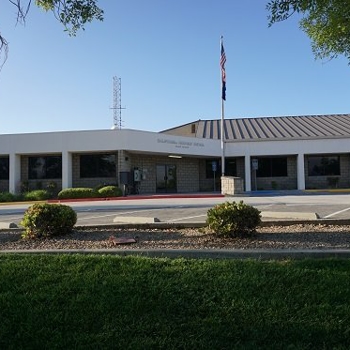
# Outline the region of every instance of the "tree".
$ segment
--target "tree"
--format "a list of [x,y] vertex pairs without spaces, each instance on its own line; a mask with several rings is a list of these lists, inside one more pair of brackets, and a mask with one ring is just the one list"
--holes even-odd
[[[78,30],[84,30],[85,24],[95,19],[102,21],[103,19],[103,10],[97,6],[98,0],[35,0],[35,5],[36,5],[46,11],[51,11],[59,22],[62,23],[65,29],[70,35],[75,36]],[[25,23],[27,15],[32,5],[32,0],[26,0],[24,5],[22,0],[8,0],[16,7],[17,13],[17,23]],[[2,65],[6,60],[8,52],[8,43],[4,37],[0,34],[0,59],[3,52],[3,63],[0,62],[0,70]]]
[[273,0],[268,2],[267,9],[269,12],[269,27],[275,23],[286,20],[296,13],[301,14],[300,27],[308,36],[311,40],[312,49],[316,59],[331,59],[343,54],[348,60],[350,65],[350,0]]

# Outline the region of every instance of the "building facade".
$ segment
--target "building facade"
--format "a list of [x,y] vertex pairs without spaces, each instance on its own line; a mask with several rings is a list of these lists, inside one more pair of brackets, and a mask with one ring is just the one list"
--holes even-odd
[[[131,193],[150,193],[216,191],[220,190],[220,179],[224,167],[224,175],[243,178],[245,191],[260,190],[350,188],[350,115],[341,115],[281,117],[235,119],[225,119],[224,124],[224,144],[222,148],[220,120],[199,120],[157,133],[126,129],[56,132],[0,135],[0,191],[17,193],[22,191],[53,187],[58,191],[63,188],[78,187],[95,187],[107,184],[127,185]],[[223,168],[221,163],[223,158],[225,163]]]

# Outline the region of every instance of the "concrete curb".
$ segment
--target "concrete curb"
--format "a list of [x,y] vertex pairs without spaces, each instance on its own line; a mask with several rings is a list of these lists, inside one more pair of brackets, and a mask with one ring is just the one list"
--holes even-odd
[[161,221],[157,218],[153,217],[144,217],[134,216],[136,217],[128,216],[116,216],[113,220],[114,223],[125,223],[138,224],[138,223],[142,224],[146,224],[159,222]]
[[[186,223],[172,222],[156,222],[152,223],[123,223],[105,224],[89,226],[90,225],[81,225],[75,226],[75,229],[95,228],[106,229],[120,228],[121,229],[166,229],[197,228],[204,228],[207,226],[205,222],[190,222]],[[286,226],[298,224],[330,225],[350,225],[350,219],[319,219],[315,220],[265,220],[261,222],[261,227],[278,226]]]
[[[279,220],[308,220],[306,221],[316,220],[320,217],[315,213],[307,212],[282,212],[262,211],[261,216],[262,220],[268,221]],[[131,216],[117,216],[113,219],[113,223],[120,224],[149,224],[158,222],[162,222],[157,218],[153,217]],[[171,224],[171,221],[164,223]]]
[[132,195],[116,197],[100,197],[94,198],[60,199],[52,199],[45,201],[48,203],[67,203],[71,202],[102,201],[118,201],[131,200],[152,199],[156,199],[189,198],[224,198],[225,196],[220,193],[192,193],[194,194],[188,193],[178,193],[174,194],[158,194]]
[[[243,249],[234,249],[230,250],[224,249],[159,249],[119,249],[112,248],[108,249],[58,249],[42,250],[38,249],[26,250],[0,250],[0,254],[104,254],[124,256],[139,256],[157,258],[182,258],[205,259],[244,259],[267,260],[309,259],[322,259],[337,258],[350,259],[350,249],[253,249],[249,250]],[[151,228],[163,229],[200,228],[206,227],[206,223],[169,223],[159,222],[157,223],[129,223],[102,225],[86,226],[76,226],[75,229],[80,230],[88,228],[104,229],[123,228],[128,229],[132,228],[137,229],[144,229]],[[261,225],[266,227],[279,225],[283,226],[297,224],[307,224],[340,225],[350,225],[350,219],[340,220],[328,219],[308,220],[310,221],[301,220],[263,221]],[[0,235],[2,231],[19,232],[23,231],[23,228],[0,228]]]
[[[166,229],[197,228],[204,228],[207,226],[205,222],[174,223],[170,222],[155,222],[151,223],[115,223],[111,224],[91,225],[78,225],[74,227],[77,230],[88,229],[111,229],[115,228],[122,229]],[[330,225],[350,225],[350,219],[318,219],[316,220],[268,220],[262,221],[261,225],[262,227],[277,226],[286,226],[298,224]],[[0,231],[22,231],[25,229],[15,226],[17,227],[0,227]]]
[[191,250],[159,249],[73,249],[65,250],[55,249],[50,250],[1,250],[0,254],[83,254],[131,256],[138,256],[154,258],[164,258],[209,259],[243,259],[266,260],[311,259],[324,259],[337,258],[350,259],[350,249],[333,249],[321,250],[317,249],[283,250],[263,250],[259,249],[255,250],[209,250]]
[[261,213],[261,217],[264,218],[270,218],[271,220],[276,219],[289,219],[294,220],[292,219],[301,220],[314,220],[318,219],[318,215],[316,213],[306,212],[282,212],[284,211],[279,212],[263,211]]

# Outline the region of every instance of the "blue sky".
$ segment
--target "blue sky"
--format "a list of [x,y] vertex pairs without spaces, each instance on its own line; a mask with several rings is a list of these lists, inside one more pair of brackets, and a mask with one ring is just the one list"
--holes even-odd
[[298,29],[297,18],[269,27],[265,7],[267,0],[206,0],[103,0],[98,2],[105,12],[105,21],[91,23],[75,37],[69,37],[51,13],[45,13],[33,6],[28,16],[26,26],[16,25],[15,8],[7,1],[2,1],[0,7],[0,31],[10,44],[9,57],[0,74],[0,134],[72,130],[110,129],[113,124],[113,76],[121,77],[122,84],[122,112],[123,128],[155,131],[159,131],[200,119],[219,119],[221,110],[220,87],[220,36],[223,35],[226,54],[227,90],[225,109],[225,118],[295,115],[350,113],[350,68],[345,59],[339,58],[329,62],[315,61],[308,37]]

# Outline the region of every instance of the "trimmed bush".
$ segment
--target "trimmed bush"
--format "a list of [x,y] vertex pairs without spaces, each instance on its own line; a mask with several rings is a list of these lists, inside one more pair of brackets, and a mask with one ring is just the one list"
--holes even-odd
[[111,185],[107,186],[106,186],[99,189],[98,192],[100,197],[117,197],[122,196],[122,191],[118,186],[114,186]]
[[45,187],[49,194],[50,194],[51,198],[56,197],[58,192],[59,192],[57,183],[53,181],[51,181],[47,183]]
[[255,231],[257,226],[261,223],[260,211],[257,209],[240,201],[239,203],[234,201],[232,202],[227,202],[217,205],[211,209],[208,210],[207,215],[207,224],[210,230],[212,230],[217,236],[232,237],[241,237],[249,235]]
[[20,224],[25,228],[25,232],[22,235],[23,238],[31,238],[31,239],[43,237],[48,237],[66,234],[71,232],[77,220],[76,212],[69,206],[58,204],[36,203],[27,209]]
[[102,188],[104,187],[111,186],[118,186],[118,184],[116,183],[102,183],[94,187],[95,191],[97,191]]
[[17,195],[7,192],[0,192],[0,202],[13,202],[17,201],[21,199],[21,196]]
[[94,189],[90,188],[69,188],[61,190],[58,194],[58,199],[71,199],[88,198],[92,198],[97,197],[100,195]]
[[32,190],[34,191],[27,192],[23,195],[23,199],[27,201],[33,201],[46,200],[50,198],[50,195],[48,191],[44,190]]

